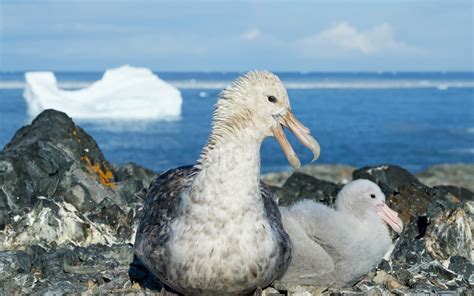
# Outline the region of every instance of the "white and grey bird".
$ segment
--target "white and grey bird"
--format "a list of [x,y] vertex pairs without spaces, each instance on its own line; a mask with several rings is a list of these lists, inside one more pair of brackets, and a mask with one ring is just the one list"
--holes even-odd
[[299,167],[299,161],[283,132],[283,126],[288,127],[304,145],[313,151],[315,159],[319,154],[319,146],[306,127],[297,120],[291,112],[287,91],[278,77],[268,71],[254,71],[242,76],[222,91],[217,102],[213,117],[212,131],[197,163],[193,166],[173,169],[159,175],[149,187],[145,200],[142,219],[137,230],[134,252],[143,264],[163,282],[180,293],[215,295],[250,293],[256,289],[265,287],[284,273],[291,259],[291,242],[282,225],[281,215],[269,189],[260,182],[260,147],[263,140],[273,134],[282,147],[291,165]]
[[287,208],[281,208],[283,223],[285,229],[293,242],[293,260],[281,281],[312,285],[340,287],[352,283],[378,265],[391,246],[392,242],[387,224],[399,233],[403,230],[403,224],[397,213],[390,209],[385,202],[385,196],[379,187],[369,180],[359,179],[346,184],[337,195],[335,209],[310,200],[303,200]]

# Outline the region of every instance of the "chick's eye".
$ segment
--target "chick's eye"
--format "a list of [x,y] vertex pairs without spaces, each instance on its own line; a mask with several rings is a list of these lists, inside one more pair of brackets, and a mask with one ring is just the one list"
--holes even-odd
[[276,97],[271,95],[267,97],[268,101],[272,103],[276,103],[277,101]]
[[371,194],[370,197],[373,199],[376,197],[375,194]]

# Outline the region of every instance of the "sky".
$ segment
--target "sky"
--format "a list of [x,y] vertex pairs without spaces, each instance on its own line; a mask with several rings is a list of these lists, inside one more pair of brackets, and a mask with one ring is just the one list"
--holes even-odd
[[216,2],[194,1],[89,1],[46,0],[40,1],[0,0],[0,71],[44,70],[63,71],[100,71],[125,64],[147,67],[157,71],[243,71],[251,69],[266,69],[274,71],[474,71],[473,1],[446,0],[442,1],[391,1],[385,0],[363,1],[222,1]]

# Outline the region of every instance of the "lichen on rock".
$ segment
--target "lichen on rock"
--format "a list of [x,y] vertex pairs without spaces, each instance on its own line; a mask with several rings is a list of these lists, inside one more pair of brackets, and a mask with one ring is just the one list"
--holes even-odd
[[9,250],[36,244],[46,247],[53,243],[60,245],[68,243],[75,245],[88,245],[96,243],[110,244],[115,243],[131,243],[138,219],[138,213],[144,197],[134,194],[149,185],[155,173],[130,163],[122,167],[116,167],[107,162],[94,139],[79,127],[64,113],[52,110],[47,110],[40,114],[31,124],[20,129],[0,154],[0,210],[2,214],[0,221],[0,250]]

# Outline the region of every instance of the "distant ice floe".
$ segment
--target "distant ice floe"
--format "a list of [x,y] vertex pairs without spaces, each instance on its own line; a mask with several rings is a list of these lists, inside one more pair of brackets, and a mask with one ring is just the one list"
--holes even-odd
[[182,99],[180,91],[175,87],[161,79],[146,68],[138,68],[126,65],[121,67],[107,70],[101,79],[84,88],[76,90],[62,90],[59,85],[53,72],[25,72],[26,86],[23,95],[27,103],[28,115],[35,116],[45,109],[56,109],[64,112],[73,118],[90,120],[101,119],[154,120],[174,118],[179,118],[181,113]]

